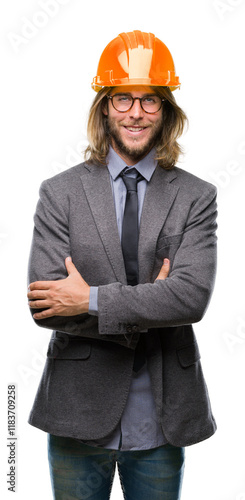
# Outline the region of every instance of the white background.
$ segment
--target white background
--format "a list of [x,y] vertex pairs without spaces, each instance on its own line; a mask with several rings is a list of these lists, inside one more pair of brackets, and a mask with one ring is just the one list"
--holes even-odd
[[[32,234],[34,213],[41,181],[82,160],[81,151],[86,143],[86,119],[94,93],[90,87],[102,51],[109,41],[123,31],[138,29],[151,32],[164,41],[172,53],[182,86],[174,95],[189,117],[190,127],[181,140],[186,152],[179,166],[215,184],[219,193],[219,264],[215,291],[206,316],[195,328],[201,350],[203,367],[219,431],[211,439],[186,449],[186,465],[182,500],[245,500],[244,448],[245,422],[244,388],[245,362],[244,257],[244,170],[245,148],[244,111],[244,43],[245,0],[176,0],[153,3],[125,1],[121,2],[103,1],[84,2],[77,0],[13,0],[1,2],[1,149],[1,188],[0,235],[1,271],[1,499],[14,498],[7,488],[7,384],[16,383],[18,391],[17,451],[18,471],[16,499],[27,500],[51,499],[45,433],[27,424],[28,415],[39,383],[50,333],[37,327],[31,319],[26,300],[26,272]],[[119,483],[116,478],[111,499],[122,499]],[[48,14],[44,7],[52,3],[53,9]]]

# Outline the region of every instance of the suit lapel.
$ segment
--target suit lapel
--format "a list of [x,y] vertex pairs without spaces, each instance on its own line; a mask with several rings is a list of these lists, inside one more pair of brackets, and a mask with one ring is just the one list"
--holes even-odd
[[154,264],[155,255],[157,240],[160,232],[165,222],[171,207],[174,201],[178,191],[178,186],[173,182],[176,177],[176,172],[173,170],[167,171],[157,165],[157,167],[147,187],[146,193],[144,201],[141,219],[139,239],[139,280],[141,284],[147,281],[147,277],[151,276]]
[[81,175],[81,179],[87,199],[90,208],[107,256],[114,271],[116,280],[122,283],[127,283],[123,258],[118,230],[114,203],[111,186],[110,177],[107,167],[92,165],[94,166],[86,166],[85,174]]
[[[139,239],[139,279],[140,283],[144,283],[152,272],[154,264],[155,255],[157,240],[160,232],[164,224],[178,191],[178,186],[173,182],[176,177],[175,170],[167,171],[157,166],[151,180],[148,185],[144,201],[141,219]],[[86,166],[84,174],[80,176],[88,203],[90,207],[98,232],[115,275],[115,279],[124,284],[127,283],[120,240],[118,232],[114,203],[108,169],[101,166]]]

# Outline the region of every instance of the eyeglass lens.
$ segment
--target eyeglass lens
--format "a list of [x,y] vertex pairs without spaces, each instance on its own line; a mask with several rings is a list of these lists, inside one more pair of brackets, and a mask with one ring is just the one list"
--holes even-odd
[[133,105],[135,99],[139,99],[143,110],[150,113],[154,113],[160,110],[162,103],[162,99],[158,96],[153,94],[145,96],[142,98],[134,98],[130,95],[124,94],[115,94],[112,98],[112,103],[114,107],[117,111],[125,112],[129,110]]

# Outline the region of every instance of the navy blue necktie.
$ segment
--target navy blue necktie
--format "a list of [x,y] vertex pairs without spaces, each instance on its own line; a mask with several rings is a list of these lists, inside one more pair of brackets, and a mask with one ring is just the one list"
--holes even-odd
[[[138,284],[138,236],[139,232],[138,223],[138,201],[137,186],[140,181],[144,179],[136,170],[137,176],[133,178],[126,174],[125,170],[120,174],[127,189],[127,193],[124,212],[121,242],[127,279],[127,284],[133,286]],[[135,351],[134,366],[133,368],[135,372],[139,371],[143,366],[145,362],[145,340],[144,335],[142,332]]]

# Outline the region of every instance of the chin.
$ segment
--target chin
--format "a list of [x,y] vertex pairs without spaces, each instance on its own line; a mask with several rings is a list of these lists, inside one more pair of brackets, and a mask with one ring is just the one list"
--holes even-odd
[[149,152],[152,147],[153,146],[147,145],[139,147],[140,146],[136,147],[124,146],[121,151],[125,154],[126,154],[130,157],[135,160],[139,160],[143,157]]

